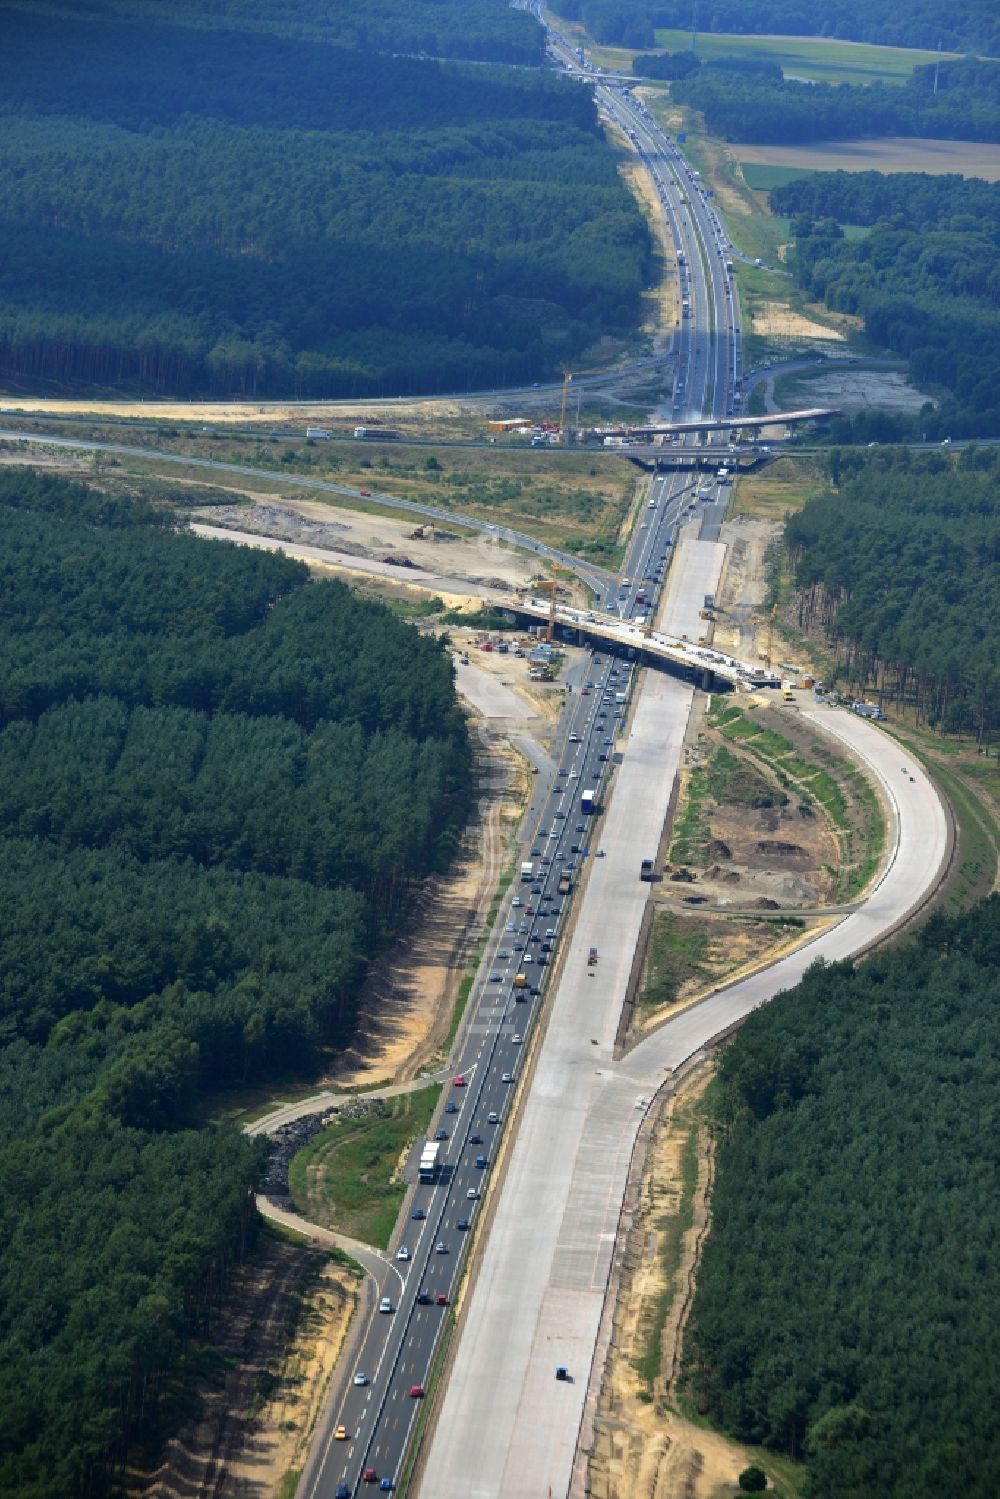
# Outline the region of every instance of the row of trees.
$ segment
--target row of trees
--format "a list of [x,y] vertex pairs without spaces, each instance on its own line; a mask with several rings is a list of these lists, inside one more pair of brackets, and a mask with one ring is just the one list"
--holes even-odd
[[911,455],[906,449],[870,454],[849,450],[830,455],[834,490],[815,497],[786,522],[785,535],[794,568],[800,627],[821,628],[841,649],[841,669],[859,689],[876,689],[887,704],[914,704],[921,719],[952,732],[969,732],[986,741],[1000,728],[1000,455],[994,449],[968,449],[957,463],[940,454]]
[[[828,37],[889,46],[981,52],[993,56],[1000,54],[1000,26],[991,6],[980,0],[952,0],[945,11],[933,0],[909,0],[903,8],[894,0],[831,0],[819,7],[810,0],[712,0],[711,5],[699,7],[695,17],[700,31],[715,33]],[[657,27],[686,31],[692,26],[691,0],[558,0],[553,9],[569,19],[582,19],[595,38],[635,46],[651,46]],[[633,42],[622,41],[626,27],[645,39]],[[599,36],[590,23],[594,15],[602,31],[620,34]]]
[[336,584],[312,584],[304,567],[281,556],[201,541],[170,529],[171,515],[22,468],[0,474],[0,905],[0,1234],[5,1248],[0,1267],[0,1495],[53,1499],[116,1492],[136,1451],[154,1447],[176,1415],[172,1400],[190,1342],[206,1333],[220,1306],[230,1266],[246,1252],[256,1226],[252,1192],[262,1168],[261,1147],[227,1127],[195,1130],[205,1091],[314,1069],[324,1050],[350,1040],[365,963],[397,923],[416,882],[447,859],[469,807],[471,756],[445,647]]
[[248,30],[236,34],[89,15],[82,21],[6,8],[0,16],[0,80],[5,101],[5,154],[0,170],[0,378],[189,393],[335,395],[454,388],[538,377],[607,332],[634,324],[653,256],[648,230],[615,167],[586,92],[540,71],[463,66],[367,53]]
[[1000,1159],[991,1120],[1000,1104],[1000,1085],[995,1064],[1000,1006],[1000,898],[993,898],[957,920],[931,919],[919,938],[862,965],[814,966],[798,986],[753,1014],[720,1059],[717,1102],[718,1168],[713,1191],[712,1227],[704,1249],[686,1349],[687,1369],[714,1417],[739,1438],[807,1458],[810,1499],[850,1495],[857,1499],[988,1499],[996,1490],[1000,1377],[992,1346],[1000,1273],[995,1247],[1000,1199]]
[[[870,340],[907,358],[913,384],[943,393],[939,405],[912,420],[878,418],[878,432],[868,417],[833,427],[833,441],[866,440],[925,434],[929,437],[1000,435],[1000,278],[996,266],[1000,241],[1000,185],[923,174],[821,173],[792,181],[771,192],[772,207],[793,218],[794,247],[789,263],[801,287],[832,308],[862,316]],[[871,225],[869,233],[860,239],[845,239],[840,223]]]
[[1000,141],[1000,72],[995,65],[967,61],[941,64],[940,68],[917,68],[904,86],[877,83],[866,85],[812,83],[773,77],[773,65],[764,65],[768,72],[749,63],[735,79],[732,68],[714,62],[689,72],[674,85],[673,98],[702,112],[709,132],[733,141],[787,144],[815,140],[895,135],[983,141]]

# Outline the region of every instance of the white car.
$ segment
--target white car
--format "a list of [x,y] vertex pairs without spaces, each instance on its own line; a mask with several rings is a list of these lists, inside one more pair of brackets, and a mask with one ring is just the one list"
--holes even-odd
[[366,1386],[368,1383],[368,1377],[363,1371],[357,1371],[354,1376],[353,1382],[355,1386]]
[[397,1251],[396,1258],[399,1261],[408,1261],[410,1258],[410,1251],[406,1245],[401,1245]]
[[394,1307],[390,1297],[381,1297],[379,1305],[379,1313],[394,1313]]

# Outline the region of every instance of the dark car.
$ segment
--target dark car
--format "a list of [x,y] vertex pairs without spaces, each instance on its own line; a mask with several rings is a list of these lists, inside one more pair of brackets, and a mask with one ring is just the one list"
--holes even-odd
[[335,1499],[350,1499],[350,1489],[346,1483],[340,1482],[335,1491]]
[[469,1220],[463,1217],[456,1221],[456,1228],[461,1231],[469,1230],[470,1225]]
[[532,894],[537,895],[541,895],[542,891],[542,886],[538,884],[532,886]]
[[438,1129],[435,1133],[434,1137],[435,1141],[440,1142],[444,1141],[448,1139],[448,1134],[446,1130],[442,1129]]
[[416,1300],[419,1305],[430,1305],[432,1302],[432,1298],[429,1292],[422,1290],[417,1294]]
[[426,1219],[426,1211],[419,1207],[414,1209],[411,1215],[411,1218],[416,1221],[420,1221]]
[[469,1144],[482,1144],[482,1137],[480,1133],[476,1132],[469,1135]]

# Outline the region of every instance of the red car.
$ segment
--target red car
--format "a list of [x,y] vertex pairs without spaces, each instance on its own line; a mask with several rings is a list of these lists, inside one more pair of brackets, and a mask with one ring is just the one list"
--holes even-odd
[[436,1297],[436,1306],[446,1306],[449,1304],[447,1295],[443,1293],[438,1293]]
[[466,1086],[466,1078],[460,1074],[453,1077],[453,1087],[462,1087]]
[[368,1467],[363,1470],[362,1478],[365,1483],[374,1484],[377,1480],[377,1475],[376,1470],[372,1467]]
[[424,1394],[424,1388],[419,1384],[415,1384],[410,1387],[409,1394],[411,1398],[422,1398]]

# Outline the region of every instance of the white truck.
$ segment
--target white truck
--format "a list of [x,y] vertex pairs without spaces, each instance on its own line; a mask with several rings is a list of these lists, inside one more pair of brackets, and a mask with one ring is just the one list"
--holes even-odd
[[419,1165],[419,1179],[422,1184],[434,1183],[437,1178],[440,1154],[440,1143],[427,1141],[422,1148]]
[[520,873],[521,882],[529,882],[533,879],[534,873],[534,868],[533,863],[529,861],[521,862]]

